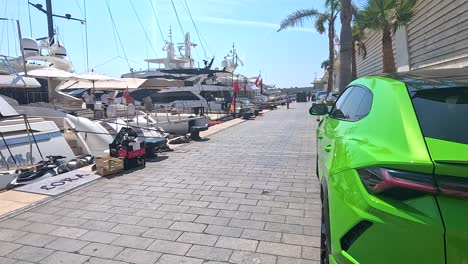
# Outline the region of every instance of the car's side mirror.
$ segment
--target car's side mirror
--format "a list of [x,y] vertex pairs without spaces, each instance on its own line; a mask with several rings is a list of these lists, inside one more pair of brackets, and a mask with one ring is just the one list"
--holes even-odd
[[325,115],[329,113],[329,111],[327,105],[323,104],[313,104],[311,108],[309,109],[309,113],[312,115],[316,115],[320,116],[321,115]]

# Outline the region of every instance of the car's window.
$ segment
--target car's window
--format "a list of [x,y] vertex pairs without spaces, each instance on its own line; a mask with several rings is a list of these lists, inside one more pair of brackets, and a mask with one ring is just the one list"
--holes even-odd
[[331,111],[331,117],[341,119],[343,116],[342,107],[347,98],[352,91],[353,87],[346,89],[340,97],[339,97]]
[[363,118],[368,115],[371,109],[372,104],[373,96],[371,92],[366,90],[366,92],[362,99],[355,115],[355,119],[358,120]]
[[346,120],[351,121],[355,121],[359,120],[368,115],[370,111],[372,103],[372,93],[365,88],[356,86],[348,88],[339,99],[336,104],[333,110],[331,115],[333,118]]
[[451,88],[424,90],[416,92],[412,99],[415,110],[424,136],[444,140],[468,144],[468,122],[465,121],[468,114],[468,87],[464,88]]

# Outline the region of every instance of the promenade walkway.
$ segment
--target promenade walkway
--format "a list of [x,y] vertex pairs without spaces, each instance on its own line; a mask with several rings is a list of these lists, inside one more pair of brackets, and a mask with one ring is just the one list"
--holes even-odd
[[309,103],[293,103],[290,110],[283,107],[210,136],[207,141],[191,143],[163,156],[156,162],[148,162],[146,168],[107,179],[100,179],[85,187],[71,192],[0,222],[0,263],[54,263],[77,264],[85,263],[108,264],[112,263],[217,264],[223,263],[262,264],[299,264],[318,263],[320,240],[320,203],[318,181],[315,174],[315,118],[308,115]]

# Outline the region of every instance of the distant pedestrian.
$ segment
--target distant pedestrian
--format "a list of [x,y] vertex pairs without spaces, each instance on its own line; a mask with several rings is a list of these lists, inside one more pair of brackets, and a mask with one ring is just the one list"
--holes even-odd
[[151,97],[149,96],[148,96],[143,99],[145,110],[148,112],[152,112],[154,109],[154,104]]
[[307,101],[309,102],[311,99],[311,95],[310,90],[307,94]]
[[95,102],[94,93],[92,93],[91,89],[90,89],[82,95],[82,99],[83,99],[86,105],[86,108],[89,109],[94,110],[94,106]]
[[103,110],[105,116],[106,114],[109,103],[109,98],[108,94],[104,92],[101,96],[100,98],[101,102],[101,106]]
[[290,100],[289,91],[286,96],[286,99],[287,109],[289,109]]
[[101,95],[101,99],[100,97],[102,105],[106,106],[108,105],[109,97],[107,93],[104,93]]

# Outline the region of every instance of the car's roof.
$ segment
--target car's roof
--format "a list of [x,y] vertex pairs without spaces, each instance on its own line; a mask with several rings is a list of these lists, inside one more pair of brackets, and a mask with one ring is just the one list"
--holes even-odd
[[448,88],[461,87],[468,87],[468,68],[459,68],[457,69],[448,69],[426,70],[421,70],[406,72],[402,72],[390,74],[380,75],[380,76],[389,78],[404,82],[410,91],[414,91],[432,89]]

